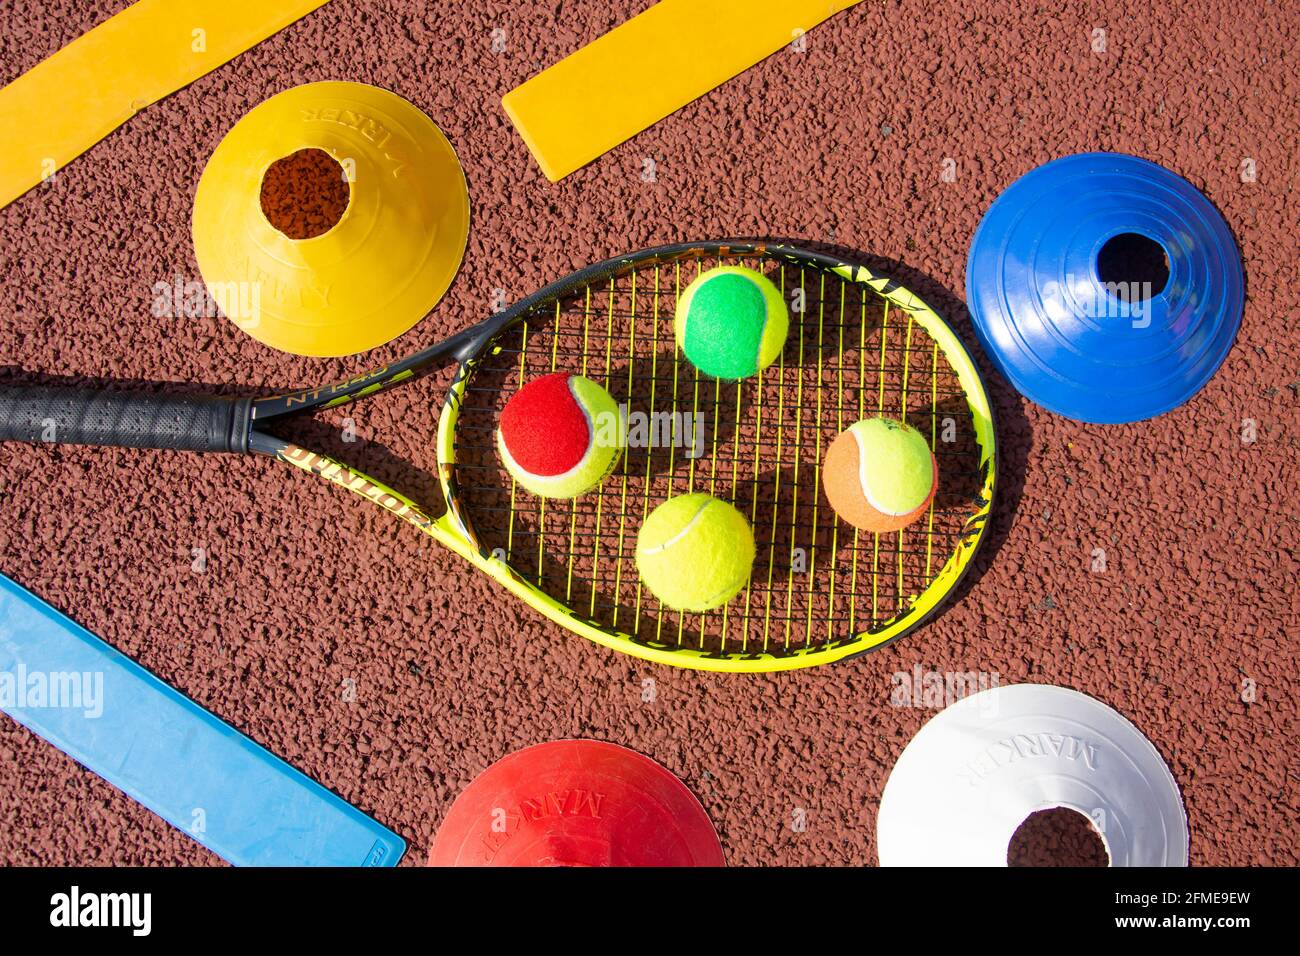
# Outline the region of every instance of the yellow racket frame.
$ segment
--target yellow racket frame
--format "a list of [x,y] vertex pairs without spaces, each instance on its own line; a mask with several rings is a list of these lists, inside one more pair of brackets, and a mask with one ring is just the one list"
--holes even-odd
[[[682,645],[649,642],[603,626],[573,610],[522,577],[503,560],[490,554],[480,543],[460,511],[455,485],[455,432],[468,384],[479,359],[477,355],[460,364],[440,416],[436,442],[438,475],[448,512],[434,519],[406,496],[331,458],[289,444],[279,455],[282,460],[355,492],[394,513],[467,560],[529,606],[566,629],[613,650],[664,665],[722,672],[751,673],[793,670],[845,659],[877,648],[913,629],[937,609],[970,565],[987,524],[996,482],[996,439],[991,407],[981,378],[967,350],[949,326],[928,305],[895,282],[862,266],[844,264],[828,269],[849,282],[865,284],[927,331],[959,379],[973,420],[980,456],[981,487],[977,495],[978,507],[966,521],[958,545],[924,591],[904,610],[875,629],[863,630],[837,641],[803,647],[783,648],[779,654],[747,650],[740,656],[723,656],[717,652]],[[389,380],[375,386],[376,390],[393,383]]]

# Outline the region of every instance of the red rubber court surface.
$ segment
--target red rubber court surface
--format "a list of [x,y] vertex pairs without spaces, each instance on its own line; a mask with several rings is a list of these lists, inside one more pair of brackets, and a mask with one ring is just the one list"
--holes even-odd
[[[737,235],[787,236],[867,255],[931,302],[975,348],[962,294],[967,244],[984,209],[1015,177],[1054,157],[1089,149],[1133,152],[1172,168],[1208,194],[1236,232],[1249,291],[1240,337],[1222,369],[1192,402],[1150,423],[1080,426],[1023,402],[979,355],[999,418],[1000,496],[982,556],[946,613],[914,635],[851,663],[780,675],[732,676],[671,670],[618,655],[557,628],[388,515],[268,461],[152,452],[6,446],[0,449],[0,568],[206,707],[404,836],[417,865],[457,793],[505,753],[561,737],[595,737],[639,750],[680,776],[711,815],[731,865],[873,864],[877,806],[889,767],[935,707],[900,705],[929,672],[1069,685],[1118,708],[1154,741],[1184,791],[1194,864],[1297,864],[1300,833],[1296,711],[1300,392],[1296,239],[1300,8],[1284,3],[1163,2],[1135,15],[1128,3],[975,3],[865,2],[808,33],[804,50],[786,49],[555,186],[546,181],[501,111],[499,96],[531,74],[649,5],[645,2],[539,4],[337,0],[135,118],[41,187],[0,211],[0,345],[5,365],[62,376],[286,388],[346,377],[414,350],[586,263],[659,242]],[[153,318],[155,284],[197,281],[188,220],[201,167],[223,134],[254,104],[294,84],[327,79],[357,80],[393,89],[429,113],[455,144],[469,179],[473,220],[465,264],[440,308],[399,340],[356,360],[301,359],[266,349],[221,317]],[[0,860],[12,864],[218,864],[219,859],[5,717],[0,722]],[[357,462],[382,480],[436,502],[432,438],[445,375],[356,406]],[[6,83],[125,3],[0,3],[0,70]]]

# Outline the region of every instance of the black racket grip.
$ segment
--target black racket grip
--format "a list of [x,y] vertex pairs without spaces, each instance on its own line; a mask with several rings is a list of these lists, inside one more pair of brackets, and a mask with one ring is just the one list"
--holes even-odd
[[55,387],[0,385],[0,441],[9,441],[244,453],[248,451],[252,400],[211,396],[172,396],[138,392]]

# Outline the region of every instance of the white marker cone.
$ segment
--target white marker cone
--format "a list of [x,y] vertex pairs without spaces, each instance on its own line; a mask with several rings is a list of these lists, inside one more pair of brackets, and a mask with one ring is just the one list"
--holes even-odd
[[1186,866],[1188,824],[1176,782],[1155,747],[1121,714],[1091,697],[1063,687],[1023,684],[990,689],[964,698],[933,717],[906,746],[885,785],[878,818],[878,850],[881,866],[1006,866],[1009,841],[1021,823],[1035,811],[1067,806],[1090,818],[1104,840],[1112,866]]

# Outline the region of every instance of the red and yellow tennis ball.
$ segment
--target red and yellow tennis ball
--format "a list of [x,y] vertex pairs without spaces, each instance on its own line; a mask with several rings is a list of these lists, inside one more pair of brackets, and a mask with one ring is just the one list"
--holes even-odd
[[740,592],[750,578],[755,557],[755,544],[752,531],[744,516],[730,504],[702,492],[673,497],[658,506],[646,519],[638,535],[636,550],[636,564],[643,584],[667,607],[685,611],[701,612],[720,607]]
[[705,271],[689,284],[680,297],[675,312],[675,338],[689,361],[705,374],[718,378],[736,380],[751,376],[773,363],[783,349],[789,329],[788,311],[780,292],[772,282],[759,272],[744,267],[726,266]]
[[501,413],[496,446],[506,469],[519,484],[536,495],[552,498],[573,498],[595,488],[613,469],[624,446],[618,406],[608,392],[593,381],[565,372],[555,372],[528,382],[512,396]]
[[937,489],[938,479],[937,463],[924,436],[914,428],[896,420],[879,417],[855,423],[836,437],[829,447],[823,467],[822,480],[828,501],[841,519],[860,529],[878,533],[900,530],[926,513]]

